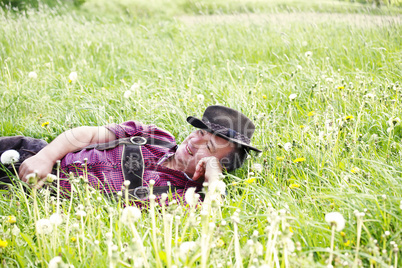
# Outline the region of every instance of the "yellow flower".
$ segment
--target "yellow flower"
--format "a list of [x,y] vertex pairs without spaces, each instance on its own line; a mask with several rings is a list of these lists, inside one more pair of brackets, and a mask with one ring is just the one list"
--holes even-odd
[[232,182],[231,185],[234,186],[238,185],[238,182]]
[[70,238],[71,242],[76,242],[77,238],[76,240],[76,237],[72,237]]
[[283,156],[279,156],[275,158],[277,159],[275,160],[282,161],[286,158]]
[[265,95],[261,96],[264,98],[262,99],[267,99],[267,96]]
[[47,121],[43,123],[40,125],[43,127],[45,127],[49,125],[49,122]]
[[304,125],[300,125],[301,130],[302,129],[306,127]]
[[293,230],[291,226],[289,226],[289,232],[292,233],[293,233]]
[[307,116],[310,117],[315,115],[315,111],[310,111]]
[[216,242],[216,246],[219,247],[219,248],[224,246],[225,244],[225,242],[221,239],[220,239]]
[[303,158],[296,158],[293,162],[296,163],[303,162],[307,159]]
[[193,102],[194,102],[194,99],[191,99],[188,101]]
[[350,240],[347,240],[344,244],[344,246],[349,246],[350,244]]
[[183,102],[184,100],[180,98],[179,97],[179,102]]
[[247,184],[251,184],[252,183],[256,180],[255,177],[251,177],[249,178],[245,181]]
[[8,243],[7,241],[4,241],[0,239],[0,248],[3,248],[7,247]]
[[355,173],[355,174],[360,172],[360,169],[357,167],[353,167],[350,171],[351,173]]
[[68,83],[72,83],[72,81],[73,80],[69,79]]
[[291,189],[300,188],[300,185],[295,183],[291,183],[293,184],[290,184],[289,188]]
[[16,217],[14,216],[8,216],[8,222],[12,224],[15,223],[16,223]]
[[347,116],[345,118],[346,121],[351,120],[355,117],[351,115]]
[[341,230],[340,235],[343,237],[347,236],[346,235],[346,233],[342,231]]
[[344,86],[340,86],[336,88],[339,90],[344,89]]

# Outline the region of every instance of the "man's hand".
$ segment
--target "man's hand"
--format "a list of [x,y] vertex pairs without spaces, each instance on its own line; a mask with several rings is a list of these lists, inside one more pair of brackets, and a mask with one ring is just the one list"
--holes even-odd
[[22,181],[27,182],[27,175],[34,173],[37,173],[38,178],[45,178],[48,174],[52,172],[52,170],[54,163],[50,159],[39,154],[36,155],[31,157],[25,160],[21,165],[19,169],[19,176]]
[[212,156],[210,157],[205,157],[200,160],[197,165],[196,168],[195,172],[192,179],[194,180],[198,180],[199,178],[204,177],[204,181],[210,183],[218,179],[220,174],[222,174],[222,167],[219,162],[219,161],[216,157]]

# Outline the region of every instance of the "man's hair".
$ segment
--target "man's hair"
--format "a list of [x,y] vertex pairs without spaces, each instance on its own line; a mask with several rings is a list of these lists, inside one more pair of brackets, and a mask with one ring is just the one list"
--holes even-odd
[[247,157],[247,151],[241,146],[236,146],[234,150],[233,150],[228,154],[220,160],[220,164],[229,172],[241,167]]

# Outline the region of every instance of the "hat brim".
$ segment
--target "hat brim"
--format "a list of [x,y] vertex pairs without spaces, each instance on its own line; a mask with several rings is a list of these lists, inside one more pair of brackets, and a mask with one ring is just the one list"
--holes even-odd
[[188,117],[187,118],[187,122],[193,126],[200,129],[203,129],[211,133],[224,139],[234,143],[240,145],[246,149],[247,151],[252,150],[258,152],[262,152],[261,150],[248,144],[243,142],[236,139],[231,138],[224,135],[218,132],[217,132],[212,129],[201,120],[195,117],[191,116],[190,116]]

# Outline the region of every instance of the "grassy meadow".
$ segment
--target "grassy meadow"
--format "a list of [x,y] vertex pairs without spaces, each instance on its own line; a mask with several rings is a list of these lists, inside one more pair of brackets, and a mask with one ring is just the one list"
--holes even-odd
[[[227,195],[220,203],[208,189],[205,203],[186,207],[176,203],[164,208],[152,203],[150,209],[138,215],[89,188],[81,178],[72,178],[75,190],[70,201],[52,196],[45,189],[25,196],[17,183],[11,191],[0,191],[0,261],[2,267],[363,267],[401,267],[402,223],[402,129],[401,125],[402,73],[401,9],[395,6],[375,8],[370,5],[328,0],[300,1],[189,1],[114,1],[88,1],[78,10],[70,6],[50,8],[44,6],[19,13],[0,8],[0,136],[25,135],[50,141],[63,131],[82,125],[95,126],[134,120],[157,125],[168,130],[181,142],[194,129],[184,121],[189,114],[201,117],[207,105],[222,104],[239,110],[254,120],[257,128],[252,143],[263,150],[263,154],[250,156],[243,168],[225,176]],[[345,228],[339,215],[327,221],[331,212],[339,212],[345,220]]]

